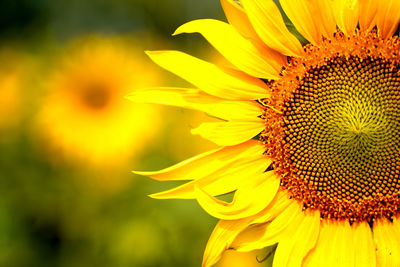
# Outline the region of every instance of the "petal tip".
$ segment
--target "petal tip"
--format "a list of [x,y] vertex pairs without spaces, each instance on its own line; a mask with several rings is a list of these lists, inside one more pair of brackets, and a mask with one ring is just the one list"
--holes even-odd
[[144,176],[151,176],[151,173],[153,172],[143,171],[135,171],[135,170],[131,172],[134,174]]
[[190,133],[193,135],[199,135],[200,134],[199,127],[201,126],[194,128],[190,130]]
[[150,194],[147,196],[153,199],[162,199],[162,197],[157,196],[160,194],[158,193],[152,193],[154,194]]
[[133,102],[141,102],[139,101],[138,101],[137,94],[137,92],[132,92],[128,94],[123,97],[125,99]]
[[145,50],[145,52],[144,50],[145,54],[151,58],[156,55],[160,54],[164,51],[159,50],[161,51],[153,50],[154,51],[150,50]]
[[184,30],[182,29],[185,24],[184,24],[180,26],[172,33],[172,36],[174,36],[184,33]]

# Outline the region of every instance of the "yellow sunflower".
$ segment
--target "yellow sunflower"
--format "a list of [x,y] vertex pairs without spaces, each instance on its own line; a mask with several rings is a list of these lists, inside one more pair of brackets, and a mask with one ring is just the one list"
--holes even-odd
[[[75,162],[104,167],[120,164],[135,155],[139,154],[147,140],[156,132],[159,124],[156,108],[142,104],[132,105],[123,97],[134,88],[157,81],[158,77],[155,72],[151,70],[143,59],[142,51],[123,38],[108,38],[91,36],[76,41],[65,49],[64,53],[57,62],[53,72],[49,76],[45,84],[48,94],[43,100],[37,119],[38,131],[44,140],[46,147],[50,147],[52,157],[71,160]],[[150,119],[153,127],[147,127]]]
[[[296,29],[309,43],[302,45],[297,37],[289,31],[275,2],[271,0],[222,0],[222,5],[229,23],[209,19],[192,21],[178,28],[175,34],[196,32],[201,34],[235,67],[222,68],[178,51],[157,51],[148,53],[154,62],[193,84],[197,89],[171,88],[156,88],[144,90],[130,96],[133,100],[174,105],[201,110],[213,116],[221,118],[221,122],[205,123],[192,131],[218,144],[220,148],[197,156],[158,172],[138,172],[160,181],[173,180],[192,180],[176,188],[151,196],[161,199],[196,199],[208,213],[220,219],[211,236],[205,251],[203,266],[210,266],[217,262],[224,250],[250,251],[277,244],[273,266],[400,266],[400,147],[400,39],[396,34],[400,18],[400,1],[336,0],[281,0],[279,4]],[[233,201],[227,203],[215,197],[234,191]]]

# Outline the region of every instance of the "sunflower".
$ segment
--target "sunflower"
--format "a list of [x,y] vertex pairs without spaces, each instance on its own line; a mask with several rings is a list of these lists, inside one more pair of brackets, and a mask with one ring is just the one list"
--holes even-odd
[[[155,63],[192,83],[196,88],[159,88],[147,89],[130,96],[136,101],[168,104],[201,110],[223,120],[219,122],[205,123],[191,131],[216,143],[220,148],[197,156],[160,171],[139,173],[160,181],[175,180],[190,180],[181,186],[151,196],[160,199],[195,199],[210,214],[219,219],[205,250],[202,266],[211,266],[218,261],[225,250],[250,251],[277,244],[272,266],[400,266],[400,153],[400,119],[398,111],[400,100],[400,39],[396,34],[400,18],[400,1],[282,0],[278,3],[296,30],[289,31],[277,4],[271,0],[222,0],[222,5],[229,23],[208,19],[192,21],[178,28],[174,34],[199,32],[232,64],[234,68],[223,68],[177,51],[157,51],[147,53]],[[222,201],[218,196],[234,192],[232,202]],[[299,36],[305,37],[305,43],[299,42]]]
[[[141,152],[147,139],[155,133],[159,124],[157,118],[157,110],[147,105],[140,104],[132,106],[123,96],[138,86],[142,86],[158,79],[156,73],[149,68],[143,58],[142,53],[133,45],[123,38],[112,38],[89,36],[75,41],[65,48],[62,55],[57,60],[52,72],[48,76],[48,80],[44,83],[47,90],[37,117],[38,133],[45,142],[51,153],[52,157],[72,162],[83,163],[88,166],[100,166],[104,167],[117,166]],[[152,120],[152,127],[147,127],[148,119]]]

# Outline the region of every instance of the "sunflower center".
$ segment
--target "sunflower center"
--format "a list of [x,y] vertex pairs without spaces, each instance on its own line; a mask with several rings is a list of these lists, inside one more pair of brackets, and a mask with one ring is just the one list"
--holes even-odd
[[294,98],[286,103],[284,115],[286,118],[284,126],[287,158],[293,166],[292,170],[309,184],[314,186],[317,193],[342,201],[357,203],[369,197],[381,194],[386,195],[396,193],[400,185],[399,180],[400,166],[396,159],[400,158],[400,117],[398,111],[400,107],[400,77],[396,69],[392,69],[390,64],[378,59],[370,59],[362,60],[356,57],[352,57],[348,59],[334,58],[329,60],[326,66],[309,71],[304,78],[302,83],[294,93]]
[[[397,61],[392,59],[397,51],[389,56],[378,53],[375,48],[366,42],[364,46],[358,43],[351,54],[327,52],[329,56],[318,62],[309,57],[304,61],[295,63],[288,69],[288,75],[281,84],[277,83],[271,86],[279,90],[277,98],[265,104],[275,108],[266,110],[267,125],[273,123],[262,135],[268,153],[275,158],[275,168],[283,176],[281,186],[288,190],[291,197],[302,201],[304,208],[319,209],[323,218],[340,219],[347,219],[353,222],[360,220],[372,221],[378,217],[392,217],[400,207],[399,195],[400,185],[400,116],[398,111],[400,107],[400,75]],[[341,37],[338,43],[354,44],[354,40],[362,36],[356,36],[346,39]],[[318,52],[325,52],[323,48],[317,48]],[[314,55],[316,49],[311,49]],[[289,72],[292,67],[293,73]]]
[[103,108],[108,105],[111,99],[110,91],[106,86],[102,85],[91,85],[84,89],[82,93],[82,100],[83,104],[91,109],[93,109],[98,110]]

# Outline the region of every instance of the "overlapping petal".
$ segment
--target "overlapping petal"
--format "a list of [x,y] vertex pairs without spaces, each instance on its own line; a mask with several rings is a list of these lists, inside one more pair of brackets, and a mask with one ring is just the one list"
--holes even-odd
[[[369,267],[376,266],[375,255],[375,247],[373,243],[372,234],[370,227],[366,222],[350,225],[348,221],[323,221],[321,225],[321,229],[317,243],[314,249],[310,251],[304,262],[304,266],[309,267],[325,266],[330,267],[364,266]],[[332,253],[332,248],[334,248],[334,253]]]
[[385,1],[376,1],[376,5],[378,5],[378,8],[376,18],[376,22],[380,36],[385,39],[393,35],[397,29],[399,25],[400,19],[400,1],[396,0],[387,0]]
[[240,233],[232,244],[232,247],[237,250],[245,252],[263,248],[277,243],[284,238],[287,230],[290,225],[295,221],[299,219],[299,216],[303,216],[301,208],[299,204],[295,201],[291,201],[291,203],[271,222],[267,222],[253,225],[249,227],[244,231]]
[[293,200],[290,199],[288,194],[286,190],[284,190],[280,189],[277,194],[273,201],[261,212],[259,214],[253,221],[254,224],[261,224],[263,223],[272,221],[274,219],[286,209],[289,205],[293,203]]
[[221,4],[225,14],[230,24],[244,37],[253,41],[257,43],[257,46],[260,46],[262,42],[251,24],[247,15],[242,6],[233,0],[221,0]]
[[275,197],[279,187],[280,179],[275,176],[272,171],[256,174],[247,176],[242,182],[238,188],[231,203],[230,203],[217,199],[206,192],[199,187],[195,187],[196,191],[196,197],[199,203],[208,213],[217,218],[227,220],[235,220],[254,215],[264,209]]
[[245,159],[252,160],[256,160],[263,156],[264,149],[263,144],[255,140],[250,140],[246,142],[236,146],[221,148],[207,152],[201,154],[164,169],[158,171],[146,172],[134,172],[137,174],[147,176],[153,179],[161,181],[186,180],[190,180],[203,178],[220,169],[239,160]]
[[[244,245],[241,241],[252,240],[247,234],[252,232],[248,230],[254,228],[254,222],[258,220],[263,213],[261,213],[248,217],[242,219],[234,220],[220,220],[216,227],[211,235],[206,248],[203,259],[203,267],[210,267],[217,262],[220,258],[223,252],[227,249],[232,248],[236,249],[238,244]],[[299,215],[298,210],[299,206],[291,200],[285,215],[286,213],[286,218]],[[277,200],[279,203],[287,200],[286,198],[282,198],[283,195],[279,196],[279,192],[273,202]],[[282,215],[281,216],[282,219],[286,219]],[[269,206],[274,204],[272,202]],[[262,231],[263,233],[266,231]],[[297,206],[293,205],[296,204]]]
[[253,26],[257,33],[264,42],[267,45],[285,55],[290,56],[299,56],[304,52],[298,39],[294,35],[290,33],[285,24],[278,8],[273,0],[242,0],[241,2]]
[[203,91],[211,95],[225,99],[236,100],[255,100],[261,98],[265,98],[269,96],[268,90],[266,84],[261,80],[239,71],[220,68],[212,64],[189,55],[179,51],[153,51],[147,53],[154,62],[191,83]]
[[206,94],[198,89],[184,88],[155,87],[157,88],[149,88],[136,91],[125,97],[133,102],[162,104],[198,110],[208,114],[225,120],[246,121],[259,121],[259,117],[262,113],[262,108],[256,101],[229,101]]
[[376,24],[376,17],[378,10],[379,1],[373,0],[359,0],[360,10],[359,17],[359,21],[360,29],[363,31],[368,31],[372,29]]
[[172,189],[151,195],[151,197],[161,199],[194,199],[197,197],[195,188],[197,187],[211,196],[216,196],[232,192],[238,189],[248,179],[253,176],[259,175],[265,171],[271,163],[271,160],[265,159],[260,154],[259,159],[252,158],[251,160],[247,159],[238,160],[231,163],[204,177],[194,180]]
[[191,130],[192,134],[198,134],[204,138],[209,140],[220,146],[231,146],[239,144],[253,138],[259,134],[265,127],[264,122],[261,118],[259,121],[245,122],[238,121],[218,122],[209,122],[203,123],[198,127]]
[[346,35],[351,35],[355,32],[358,22],[360,7],[358,0],[333,0],[332,3],[333,10],[337,25]]
[[316,44],[320,42],[322,34],[318,26],[323,24],[320,20],[319,16],[315,15],[319,13],[313,12],[315,7],[316,9],[316,4],[313,2],[305,0],[281,0],[280,3],[283,9],[298,31],[309,41],[314,44]]
[[285,236],[280,240],[276,250],[273,263],[273,267],[294,266],[301,266],[304,258],[315,245],[319,234],[320,224],[320,215],[318,211],[312,211],[310,212],[304,212],[296,218],[296,220],[292,222],[287,231]]
[[223,252],[230,247],[231,244],[237,235],[246,228],[248,227],[252,219],[251,217],[249,217],[239,220],[220,220],[214,229],[210,237],[206,248],[204,253],[202,267],[210,267],[216,263],[221,257]]
[[[330,0],[317,0],[319,1],[314,1],[312,2],[313,6],[311,13],[314,18],[314,22],[320,30],[321,34],[326,37],[331,37],[336,30],[336,22],[333,9],[332,6],[332,1]],[[306,1],[308,0],[304,0],[302,1]]]
[[256,47],[250,40],[246,39],[237,32],[233,26],[221,21],[210,19],[203,19],[191,21],[181,26],[175,31],[174,35],[184,33],[200,33],[229,61],[235,66],[246,73],[255,77],[267,79],[275,79],[279,78],[279,72],[286,59],[283,55],[265,46],[263,47]]
[[400,249],[399,251],[400,243],[400,222],[396,219],[393,223],[385,219],[377,220],[373,227],[374,240],[376,244],[376,252],[377,266],[381,266],[390,267],[400,266]]

